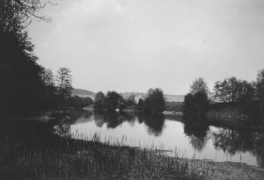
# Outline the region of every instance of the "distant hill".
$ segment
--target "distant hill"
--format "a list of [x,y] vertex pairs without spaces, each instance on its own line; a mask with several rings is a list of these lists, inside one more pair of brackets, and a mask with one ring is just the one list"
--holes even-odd
[[94,100],[95,96],[95,93],[87,90],[79,89],[73,89],[72,92],[72,96],[76,96],[74,95],[81,97],[89,97]]
[[165,94],[166,101],[171,102],[183,102],[184,100],[184,95],[169,95]]

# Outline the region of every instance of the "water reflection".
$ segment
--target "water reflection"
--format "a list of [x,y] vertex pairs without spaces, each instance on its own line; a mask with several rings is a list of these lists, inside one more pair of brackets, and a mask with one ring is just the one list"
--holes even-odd
[[[151,137],[159,139],[165,144],[164,148],[167,149],[166,144],[172,145],[174,143],[169,138],[179,139],[178,141],[183,143],[188,142],[192,148],[192,149],[201,154],[201,156],[206,156],[209,151],[210,156],[214,156],[211,154],[222,152],[221,159],[225,160],[227,154],[231,157],[236,158],[239,163],[239,155],[250,153],[252,157],[256,157],[255,163],[263,167],[264,147],[264,133],[262,128],[252,128],[250,127],[238,128],[216,127],[204,117],[200,117],[184,116],[181,123],[178,123],[179,119],[170,117],[170,120],[166,119],[162,114],[153,114],[149,115],[141,114],[134,114],[111,112],[93,112],[78,110],[72,110],[52,115],[59,121],[54,127],[58,135],[65,137],[69,137],[72,135],[71,129],[73,124],[88,125],[90,124],[91,127],[88,133],[97,132],[101,129],[108,130],[106,129],[112,130],[104,135],[111,134],[109,135],[119,137],[121,132],[125,136],[129,134],[130,138],[148,139]],[[174,144],[175,147],[183,146],[180,144]],[[168,127],[168,124],[178,127]],[[96,128],[96,130],[92,128],[93,123]],[[145,135],[143,131],[147,133],[149,137]],[[183,147],[191,148],[185,145]],[[209,146],[211,150],[207,150]],[[176,124],[170,122],[177,122]],[[115,129],[119,129],[116,132]]]
[[188,136],[193,147],[195,149],[200,152],[201,152],[206,145],[207,142],[209,138],[208,134],[209,130],[209,125],[208,125],[206,120],[205,117],[200,117],[184,116],[183,119],[184,129],[184,133]]
[[258,165],[264,167],[263,161],[264,157],[264,133],[262,129],[257,130],[253,131],[250,129],[221,129],[217,132],[213,132],[212,135],[211,133],[213,142],[215,149],[219,149],[223,150],[223,151],[233,155],[240,152],[242,153],[246,152],[250,152],[253,155],[257,157]]
[[80,109],[71,109],[73,110],[68,110],[54,111],[51,115],[52,118],[56,118],[55,119],[58,123],[53,127],[55,131],[55,133],[60,135],[61,136],[66,138],[70,138],[71,136],[70,129],[71,131],[71,125],[74,123],[85,123],[92,120],[91,117],[92,117],[92,113],[88,111],[84,111]]
[[162,133],[164,125],[164,119],[165,121],[164,115],[160,114],[149,114],[151,115],[147,115],[143,116],[143,121],[148,127],[148,132],[151,136],[153,134],[155,136],[160,136]]
[[94,120],[97,126],[101,127],[105,124],[106,124],[108,129],[109,128],[114,129],[122,124],[122,123],[127,122],[133,127],[137,119],[139,123],[144,123],[148,128],[148,133],[155,136],[160,136],[162,133],[165,117],[164,119],[164,115],[160,114],[151,114],[147,115],[143,114],[130,114],[122,112],[123,113],[111,112],[95,112],[94,116]]

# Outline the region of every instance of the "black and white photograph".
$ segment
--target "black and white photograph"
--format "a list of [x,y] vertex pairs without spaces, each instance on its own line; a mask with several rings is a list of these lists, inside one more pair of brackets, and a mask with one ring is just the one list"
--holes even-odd
[[264,180],[264,0],[0,0],[0,179],[9,180],[173,180]]

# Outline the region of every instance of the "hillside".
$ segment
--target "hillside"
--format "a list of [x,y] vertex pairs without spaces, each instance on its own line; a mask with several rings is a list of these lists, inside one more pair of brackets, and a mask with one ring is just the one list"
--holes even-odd
[[72,96],[76,96],[74,95],[81,97],[89,97],[94,100],[95,96],[95,93],[87,90],[79,89],[73,89],[72,92]]

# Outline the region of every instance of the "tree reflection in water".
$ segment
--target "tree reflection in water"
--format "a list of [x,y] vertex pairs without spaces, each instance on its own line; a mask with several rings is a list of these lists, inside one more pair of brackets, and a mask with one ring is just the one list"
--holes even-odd
[[[209,129],[210,121],[203,117],[191,116],[184,116],[183,119],[184,133],[189,137],[189,141],[192,146],[196,150],[200,152],[204,149],[209,139],[211,138],[215,149],[224,151],[226,153],[233,155],[240,152],[244,153],[248,152],[255,156],[260,166],[264,167],[264,133],[262,128],[249,128],[251,127],[231,129],[233,128],[220,127],[215,131],[210,131]],[[162,114],[130,114],[118,112],[95,112],[92,114],[91,112],[80,110],[73,110],[52,114],[59,122],[53,127],[58,135],[65,137],[70,137],[70,132],[71,124],[76,123],[80,123],[94,120],[95,124],[99,127],[102,127],[105,123],[107,128],[114,129],[118,126],[125,122],[127,122],[133,127],[137,120],[139,124],[144,123],[147,127],[148,135],[161,136],[164,128],[165,119]]]
[[140,124],[144,122],[147,125],[148,129],[148,133],[155,136],[160,136],[162,133],[163,128],[165,119],[163,115],[161,114],[147,114],[149,115],[143,114],[130,114],[123,112],[119,113],[115,112],[95,112],[94,117],[95,122],[98,127],[102,127],[105,122],[107,124],[107,128],[111,128],[113,129],[120,125],[124,122],[127,122],[133,127],[137,119]]
[[227,153],[233,155],[240,152],[249,152],[253,155],[257,157],[257,161],[259,165],[260,166],[264,167],[264,134],[263,129],[256,130],[256,129],[252,130],[251,128],[245,129],[247,128],[241,129],[224,129],[224,128],[217,132],[212,133],[212,137],[213,143],[216,149],[220,149]]
[[207,123],[206,124],[206,119],[203,117],[199,117],[185,116],[183,117],[184,129],[184,133],[188,136],[193,147],[195,149],[200,152],[201,152],[206,145],[207,142],[209,138],[208,134],[209,130],[209,127]]
[[53,127],[55,131],[55,133],[61,136],[66,138],[70,138],[71,136],[70,129],[71,131],[71,125],[77,121],[79,122],[77,123],[83,123],[87,121],[92,115],[92,113],[88,111],[86,111],[79,109],[73,109],[69,110],[63,110],[52,114],[52,117],[54,117],[58,123]]
[[148,128],[148,132],[150,135],[159,136],[162,134],[163,126],[164,128],[164,123],[165,119],[163,114],[151,114],[143,116],[144,118],[144,122],[147,126]]

